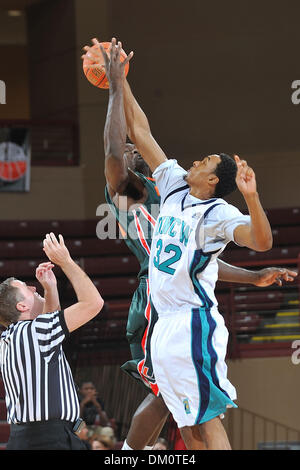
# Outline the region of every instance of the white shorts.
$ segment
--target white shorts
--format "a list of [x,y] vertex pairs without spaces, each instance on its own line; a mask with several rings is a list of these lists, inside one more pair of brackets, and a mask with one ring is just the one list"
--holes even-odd
[[154,329],[151,341],[151,354],[154,373],[159,388],[166,405],[172,414],[179,428],[203,423],[223,414],[227,407],[235,407],[236,391],[227,378],[227,368],[225,360],[228,338],[228,332],[223,318],[215,308],[211,310],[202,308],[195,308],[189,313],[181,312],[159,317]]

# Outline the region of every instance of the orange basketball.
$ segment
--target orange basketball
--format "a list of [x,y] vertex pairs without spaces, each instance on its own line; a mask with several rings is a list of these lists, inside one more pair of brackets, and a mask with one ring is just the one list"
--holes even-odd
[[[104,63],[105,65],[104,59],[101,53],[102,61],[101,66],[94,68],[90,68],[89,65],[93,64],[93,61],[85,57],[83,63],[83,69],[85,74],[87,78],[94,86],[105,89],[109,89],[109,83],[106,76]],[[110,42],[102,42],[101,44],[106,51],[109,57],[109,51],[111,44]],[[123,49],[121,50],[120,59],[122,63],[126,59],[127,55]],[[127,76],[129,69],[129,61],[125,66],[125,76]],[[100,47],[95,44],[90,48],[93,49]]]

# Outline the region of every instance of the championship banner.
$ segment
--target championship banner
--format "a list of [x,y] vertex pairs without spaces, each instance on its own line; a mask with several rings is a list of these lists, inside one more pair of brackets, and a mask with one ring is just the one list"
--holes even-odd
[[5,192],[26,192],[30,190],[30,131],[26,128],[7,128],[0,128],[0,191]]

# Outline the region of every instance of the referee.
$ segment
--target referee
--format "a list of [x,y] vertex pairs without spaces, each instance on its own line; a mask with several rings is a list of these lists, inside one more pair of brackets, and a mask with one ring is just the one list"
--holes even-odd
[[[17,279],[10,278],[0,284],[0,323],[6,327],[0,338],[0,366],[6,394],[7,420],[11,427],[7,450],[86,450],[85,445],[75,433],[80,425],[78,399],[71,371],[62,348],[62,344],[69,334],[96,316],[103,306],[103,299],[90,279],[72,259],[61,235],[59,235],[59,242],[52,232],[46,235],[43,244],[43,249],[50,261],[39,265],[36,271],[36,276],[44,290],[44,297],[39,296],[32,287]],[[60,266],[74,288],[78,302],[64,310],[60,310],[56,279],[52,269],[55,264]]]

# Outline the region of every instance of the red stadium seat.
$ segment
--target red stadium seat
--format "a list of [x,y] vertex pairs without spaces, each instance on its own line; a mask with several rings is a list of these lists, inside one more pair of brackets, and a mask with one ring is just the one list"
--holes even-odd
[[251,303],[266,302],[268,303],[273,302],[282,303],[284,300],[284,294],[283,292],[278,290],[270,292],[266,291],[264,291],[260,292],[256,290],[252,292],[251,291],[243,293],[237,293],[234,295],[234,299],[236,303],[247,303],[247,304]]
[[99,290],[103,297],[110,297],[115,298],[127,296],[129,297],[133,294],[136,289],[138,285],[138,279],[134,276],[129,277],[121,277],[105,278],[101,279],[97,278],[93,279],[94,283]]
[[7,418],[7,412],[6,405],[4,400],[0,400],[0,421],[6,420]]
[[[65,243],[73,257],[97,256],[102,255],[106,256],[109,255],[132,255],[124,241],[119,239],[108,240],[100,240],[97,238],[77,238],[73,239],[69,238],[65,239]],[[0,240],[0,259],[16,259],[32,257],[33,258],[39,258],[44,256],[42,249],[42,237],[38,240]]]
[[4,399],[5,397],[5,391],[4,384],[2,378],[0,378],[0,399]]
[[53,220],[47,221],[49,220],[9,221],[2,221],[0,229],[0,238],[5,239],[22,239],[39,238],[43,237],[46,233],[53,232],[56,234],[62,233],[64,237],[96,237],[96,227],[99,220],[95,219],[90,220],[75,220],[69,221]]
[[287,246],[293,244],[291,245],[299,244],[300,242],[300,225],[298,226],[293,226],[281,227],[273,228],[272,230],[273,238],[273,242],[274,246],[282,245],[286,245]]
[[[136,289],[138,285],[138,281],[136,276],[128,276],[126,277],[112,277],[102,278],[96,277],[92,278],[95,285],[98,289],[104,299],[105,303],[109,299],[114,299],[127,297],[130,298]],[[67,300],[75,298],[74,289],[68,282],[62,292],[63,297]],[[32,281],[31,285],[36,285],[36,283]]]
[[4,422],[0,422],[0,441],[1,443],[5,443],[8,441],[10,433],[10,426],[8,423]]
[[300,225],[300,208],[295,207],[293,208],[279,208],[269,209],[265,211],[267,215],[269,221],[272,227],[274,226],[293,225]]
[[124,241],[120,239],[110,239],[100,240],[97,238],[79,238],[75,239],[68,239],[64,241],[69,250],[72,256],[82,257],[87,256],[95,256],[104,255],[102,256],[122,254],[127,255],[131,255],[131,253]]
[[131,255],[127,256],[121,256],[99,257],[83,258],[82,262],[82,266],[86,273],[91,276],[108,275],[115,274],[113,275],[128,274],[137,274],[139,270],[139,264],[135,256]]
[[[277,260],[289,258],[292,259],[296,259],[300,253],[300,245],[295,246],[277,247],[265,252],[257,252],[253,250],[246,248],[230,249],[224,251],[220,257],[224,261],[231,264],[248,261],[252,262],[265,260],[267,261],[272,259]],[[300,237],[298,241],[299,244]]]

